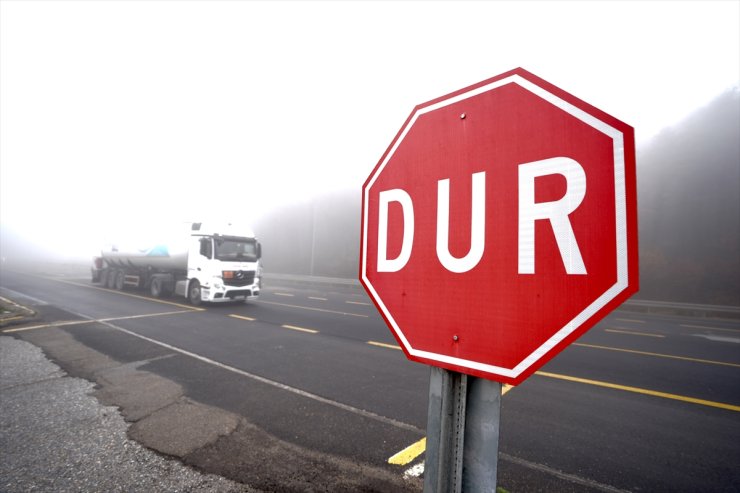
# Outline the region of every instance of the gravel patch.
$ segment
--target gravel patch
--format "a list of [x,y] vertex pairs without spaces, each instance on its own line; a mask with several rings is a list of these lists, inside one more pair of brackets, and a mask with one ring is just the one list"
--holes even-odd
[[93,384],[85,380],[70,377],[44,356],[41,350],[29,343],[5,336],[0,336],[0,492],[48,491],[61,492],[98,491],[121,492],[252,492],[256,490],[216,475],[206,475],[184,465],[178,461],[161,456],[127,438],[128,425],[115,407],[101,405],[91,394],[94,390]]

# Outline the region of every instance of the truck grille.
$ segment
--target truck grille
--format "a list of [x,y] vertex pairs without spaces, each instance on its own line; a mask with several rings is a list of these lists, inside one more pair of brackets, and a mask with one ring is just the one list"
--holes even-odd
[[248,289],[244,289],[240,290],[233,290],[229,291],[226,293],[226,297],[232,299],[239,297],[246,296],[244,297],[252,296],[252,291]]
[[238,287],[251,285],[254,283],[255,275],[255,271],[224,271],[223,274],[224,284],[227,286],[234,286]]

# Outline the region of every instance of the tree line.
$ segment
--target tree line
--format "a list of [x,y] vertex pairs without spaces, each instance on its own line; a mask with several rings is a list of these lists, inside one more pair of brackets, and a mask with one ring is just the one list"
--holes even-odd
[[[740,305],[740,137],[740,90],[729,90],[676,126],[665,130],[637,151],[638,197],[641,288],[636,298],[656,300],[731,305]],[[255,225],[264,247],[264,267],[266,271],[318,276],[356,278],[358,274],[361,204],[360,186],[356,190],[337,192],[300,203],[288,205],[269,214]]]

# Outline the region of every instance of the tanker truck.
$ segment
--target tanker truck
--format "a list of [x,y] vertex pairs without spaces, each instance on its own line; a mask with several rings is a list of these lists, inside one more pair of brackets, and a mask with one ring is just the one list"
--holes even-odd
[[92,281],[111,289],[122,290],[128,287],[146,289],[155,298],[172,295],[183,296],[193,305],[199,305],[203,302],[219,302],[256,300],[259,295],[261,283],[261,246],[251,229],[238,227],[228,223],[221,225],[198,223],[190,223],[189,230],[175,238],[162,242],[149,242],[145,245],[128,245],[124,243],[106,246],[99,255],[93,258]]

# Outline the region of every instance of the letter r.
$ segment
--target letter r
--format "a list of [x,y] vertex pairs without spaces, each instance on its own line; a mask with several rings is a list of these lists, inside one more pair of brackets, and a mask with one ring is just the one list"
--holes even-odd
[[[551,224],[562,260],[568,274],[587,274],[586,269],[568,216],[582,203],[586,192],[586,175],[580,164],[574,160],[566,157],[556,157],[548,159],[522,164],[518,167],[519,195],[518,244],[518,274],[535,274],[535,220],[547,219]],[[535,203],[535,178],[558,173],[566,178],[566,193],[560,200],[550,202]]]

